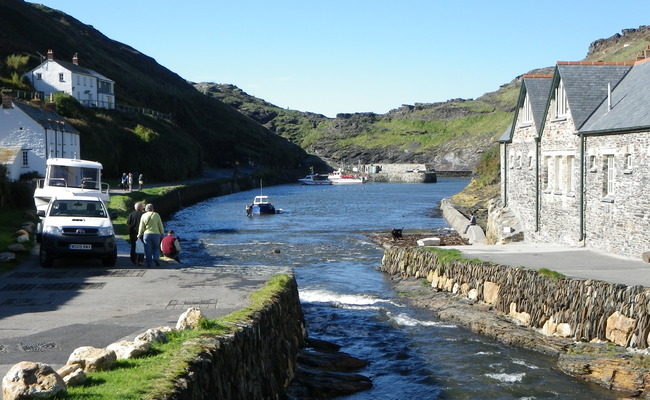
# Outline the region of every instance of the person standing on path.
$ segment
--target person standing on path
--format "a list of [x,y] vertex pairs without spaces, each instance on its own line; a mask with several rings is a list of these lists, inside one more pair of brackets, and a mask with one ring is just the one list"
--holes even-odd
[[152,262],[159,266],[160,245],[161,237],[164,233],[164,229],[160,215],[154,211],[154,206],[150,203],[145,206],[145,212],[141,218],[137,237],[143,240],[145,249],[145,263],[147,268],[152,267]]
[[138,190],[142,190],[142,187],[144,183],[144,177],[142,173],[140,173],[138,178],[138,182],[139,186],[138,185]]
[[135,265],[143,265],[143,261],[142,256],[136,253],[136,241],[139,240],[138,237],[140,222],[144,209],[144,204],[139,202],[134,205],[135,210],[129,214],[126,221],[128,228],[129,232],[130,254],[130,258],[131,262]]

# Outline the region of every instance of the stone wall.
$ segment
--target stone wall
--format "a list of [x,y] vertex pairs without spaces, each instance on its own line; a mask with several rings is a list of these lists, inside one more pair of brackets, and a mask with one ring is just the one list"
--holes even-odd
[[463,260],[443,262],[436,253],[421,248],[392,248],[385,251],[380,270],[390,275],[409,276],[426,279],[435,290],[442,290],[492,305],[496,311],[508,315],[514,323],[522,324],[546,334],[586,341],[598,340],[609,341],[621,346],[642,349],[649,348],[650,318],[650,291],[640,286],[628,286],[599,281],[549,277],[535,270],[498,265],[492,263]]
[[210,398],[221,399],[279,399],[286,398],[286,390],[296,370],[298,350],[303,347],[306,335],[306,331],[295,279],[291,279],[289,284],[278,294],[276,298],[246,324],[240,325],[234,333],[228,335],[215,337],[205,337],[195,340],[191,344],[199,344],[203,349],[188,365],[186,374],[176,381],[174,391],[163,398],[169,400],[194,400]]

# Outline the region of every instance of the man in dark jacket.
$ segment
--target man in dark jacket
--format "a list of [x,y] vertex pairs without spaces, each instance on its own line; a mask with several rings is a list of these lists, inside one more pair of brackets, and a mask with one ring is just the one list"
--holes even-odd
[[131,262],[135,265],[143,265],[144,254],[136,254],[136,242],[138,239],[138,232],[139,228],[140,220],[143,214],[144,204],[142,203],[137,203],[134,205],[135,211],[131,212],[128,217],[126,222],[129,230],[129,242],[131,246],[130,253],[130,258]]

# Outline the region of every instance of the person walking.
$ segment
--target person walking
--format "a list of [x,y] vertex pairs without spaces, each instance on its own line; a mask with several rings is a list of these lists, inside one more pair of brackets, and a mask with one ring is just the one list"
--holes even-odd
[[133,265],[143,265],[143,256],[136,253],[136,242],[139,240],[138,237],[140,221],[143,214],[144,208],[144,204],[139,202],[134,204],[134,211],[129,214],[126,221],[129,233],[130,253],[130,259]]
[[139,191],[142,190],[142,187],[144,183],[144,175],[141,173],[140,172],[138,179],[138,185],[139,183],[138,189]]
[[180,244],[178,239],[175,235],[174,230],[169,230],[167,236],[164,237],[161,242],[161,250],[164,256],[172,259],[180,263],[179,254],[181,250]]
[[150,203],[145,206],[145,212],[142,216],[139,224],[138,237],[143,240],[145,247],[145,263],[147,268],[151,267],[154,262],[158,267],[159,265],[160,243],[161,237],[164,233],[164,229],[160,215],[154,211],[154,205]]
[[133,175],[134,174],[130,173],[128,175],[128,188],[129,192],[132,192],[133,184]]

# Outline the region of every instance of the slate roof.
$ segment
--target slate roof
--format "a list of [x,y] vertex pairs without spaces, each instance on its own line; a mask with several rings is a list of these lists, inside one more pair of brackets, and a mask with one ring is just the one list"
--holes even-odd
[[535,126],[538,132],[539,132],[543,124],[547,104],[553,80],[551,75],[524,75],[524,84],[528,93],[529,99],[531,105]]
[[65,121],[65,119],[53,111],[45,108],[35,107],[19,102],[14,102],[13,106],[21,110],[45,129],[56,130],[63,132],[67,132],[75,134],[80,134],[77,130]]
[[498,142],[511,142],[512,138],[512,132],[513,126],[511,123],[502,134],[497,141]]
[[553,87],[557,87],[558,77],[563,81],[567,99],[573,118],[576,130],[580,130],[584,123],[607,97],[608,83],[614,89],[618,84],[632,68],[632,63],[615,63],[558,62],[556,68],[556,76]]
[[606,98],[598,108],[578,131],[582,133],[598,133],[646,130],[650,129],[650,60],[646,60],[636,63],[626,76],[616,87],[612,87],[611,96],[611,109],[608,109],[608,103]]

